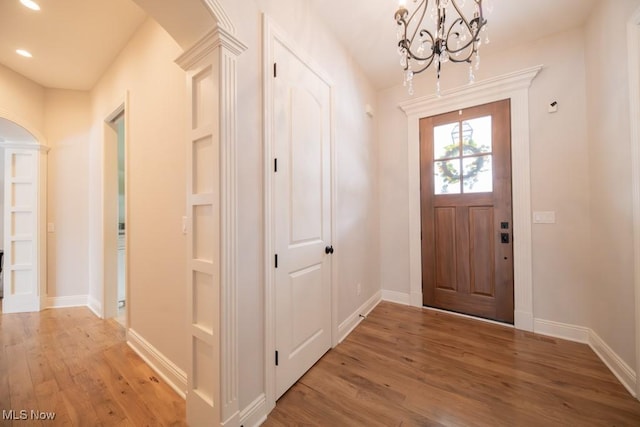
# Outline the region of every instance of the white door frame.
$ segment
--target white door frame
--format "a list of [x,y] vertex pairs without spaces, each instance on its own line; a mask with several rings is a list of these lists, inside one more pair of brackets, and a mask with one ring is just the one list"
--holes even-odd
[[[0,147],[5,148],[5,158],[8,149],[19,150],[36,154],[36,195],[33,224],[34,229],[34,237],[33,260],[35,275],[34,279],[39,297],[28,304],[10,308],[5,305],[7,294],[5,284],[9,283],[8,277],[9,270],[3,269],[4,280],[2,284],[5,288],[3,303],[3,313],[15,312],[40,311],[48,307],[46,263],[47,255],[46,225],[47,177],[47,154],[50,148],[46,144],[44,136],[33,126],[11,112],[0,110],[0,117],[10,121],[23,128],[34,137],[34,143],[13,143],[9,141],[0,143]],[[11,245],[11,227],[9,215],[5,215],[5,220],[0,226],[4,227],[4,254],[6,267]],[[5,184],[10,182],[10,172],[5,163],[4,180]],[[5,186],[5,209],[9,206]]]
[[[263,13],[263,58],[264,164],[264,269],[265,291],[265,397],[268,414],[275,406],[276,387],[274,355],[276,350],[275,325],[275,273],[273,268],[275,239],[275,222],[273,209],[274,191],[273,166],[274,165],[273,116],[274,95],[272,90],[273,68],[273,43],[277,40],[285,46],[299,59],[317,74],[330,88],[330,112],[331,202],[331,244],[337,248],[338,255],[340,251],[335,228],[336,193],[336,156],[334,132],[333,83],[316,63],[303,53],[290,38],[267,16]],[[337,267],[338,256],[333,255],[331,262],[331,342],[333,348],[338,344]]]
[[504,99],[511,99],[512,167],[514,267],[514,327],[532,332],[534,327],[533,308],[532,255],[531,238],[531,195],[528,91],[532,81],[543,67],[540,65],[444,92],[440,98],[434,95],[417,98],[403,102],[399,106],[408,116],[408,171],[409,193],[409,228],[410,302],[413,306],[422,307],[421,227],[420,192],[419,119]]
[[640,398],[640,382],[637,378],[640,374],[640,8],[638,8],[628,21],[627,28],[628,61],[629,79],[630,123],[632,182],[633,225],[634,259],[635,311],[635,340],[636,358],[635,369],[636,377],[635,386],[636,398]]
[[[106,193],[108,182],[114,179],[114,165],[117,172],[117,148],[116,152],[115,166],[111,157],[107,155],[107,150],[114,150],[110,145],[117,144],[117,136],[113,127],[113,121],[124,113],[125,129],[125,224],[129,224],[128,209],[128,157],[129,135],[129,94],[127,90],[119,101],[116,107],[112,108],[110,113],[105,119],[103,124],[102,171],[102,247],[101,269],[102,273],[102,288],[100,305],[102,318],[109,318],[117,316],[117,256],[115,251],[117,247],[117,237],[113,229],[115,225],[109,223],[113,218],[113,211],[110,216],[106,210],[114,207],[108,202]],[[128,335],[129,328],[130,293],[129,288],[128,261],[129,233],[125,233],[125,289],[126,310],[125,321],[125,331]],[[116,305],[112,305],[115,297]]]

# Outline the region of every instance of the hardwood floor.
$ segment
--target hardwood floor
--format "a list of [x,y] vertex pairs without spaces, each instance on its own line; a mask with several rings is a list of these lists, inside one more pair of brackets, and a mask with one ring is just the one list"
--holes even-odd
[[318,425],[325,426],[640,426],[640,403],[631,396],[588,346],[432,311],[406,307],[382,302],[343,343],[329,352],[279,400],[264,426]]
[[[38,313],[0,315],[0,412],[0,426],[62,425],[77,426],[185,426],[185,402],[136,355],[124,342],[124,329],[113,320],[105,321],[99,319],[86,308],[69,308],[42,311]],[[31,411],[55,412],[54,421],[11,421],[6,419],[9,410],[17,411],[13,414],[19,418],[23,409],[27,418],[31,418]]]

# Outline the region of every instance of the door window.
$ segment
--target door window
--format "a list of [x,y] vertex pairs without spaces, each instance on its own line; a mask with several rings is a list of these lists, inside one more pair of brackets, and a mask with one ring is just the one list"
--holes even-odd
[[492,144],[492,129],[491,116],[482,117],[435,126],[433,130],[434,135],[434,189],[435,195],[471,193],[493,192]]

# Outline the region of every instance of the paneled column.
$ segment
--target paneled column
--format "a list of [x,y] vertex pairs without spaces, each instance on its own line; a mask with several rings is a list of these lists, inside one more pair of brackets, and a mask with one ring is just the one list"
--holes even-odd
[[236,123],[237,119],[236,94],[236,57],[247,48],[227,31],[217,26],[176,61],[187,73],[188,101],[188,119],[187,142],[188,146],[187,213],[189,219],[187,256],[188,266],[188,337],[189,354],[187,404],[187,420],[190,425],[239,425],[238,389],[237,320],[237,228]]

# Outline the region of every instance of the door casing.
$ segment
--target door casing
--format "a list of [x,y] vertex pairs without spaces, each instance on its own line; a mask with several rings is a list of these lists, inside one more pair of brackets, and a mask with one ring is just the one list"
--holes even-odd
[[333,83],[321,69],[297,47],[295,43],[282,30],[277,27],[267,15],[263,13],[263,50],[264,154],[264,225],[265,229],[264,248],[265,308],[265,384],[266,412],[270,412],[275,406],[276,389],[274,356],[275,352],[275,278],[273,262],[275,239],[275,225],[273,208],[274,192],[273,167],[274,152],[273,129],[272,125],[273,115],[272,107],[274,96],[271,85],[273,76],[273,44],[276,40],[285,46],[304,63],[323,79],[330,88],[330,112],[331,202],[331,241],[336,250],[331,265],[331,336],[332,349],[338,344],[337,276],[337,263],[339,251],[339,243],[337,239],[335,227],[336,193],[336,179],[337,175],[335,153],[333,93]]
[[422,280],[420,232],[421,228],[420,198],[419,119],[459,109],[463,109],[504,99],[511,100],[512,159],[513,223],[514,271],[514,327],[532,332],[534,327],[533,306],[532,256],[531,229],[531,197],[529,119],[529,88],[533,80],[542,69],[540,65],[443,92],[441,97],[431,95],[413,99],[400,103],[399,107],[406,113],[408,121],[408,143],[409,238],[410,292],[406,301],[416,307],[422,307]]
[[[508,323],[513,323],[513,256],[511,236],[512,217],[511,166],[511,135],[508,99],[493,103],[480,105],[463,110],[457,110],[421,120],[421,186],[423,305],[429,306]],[[489,192],[435,194],[434,189],[434,149],[436,141],[433,129],[447,123],[459,123],[458,135],[462,137],[462,122],[487,116],[491,118],[492,161],[491,176],[494,188]],[[480,253],[491,254],[489,274],[490,278],[485,282],[494,292],[481,296],[474,292],[474,260],[478,251],[474,251],[471,241],[474,230],[473,212],[486,212],[488,207],[491,211],[490,220],[493,226],[479,243],[486,242],[490,246]],[[454,237],[438,243],[438,231],[443,231],[438,224],[438,212],[453,212]],[[449,280],[450,290],[443,290],[438,282],[438,265],[448,271],[442,274]],[[437,256],[442,245],[452,241],[456,243],[448,247],[453,253],[444,257],[448,262]],[[510,240],[502,243],[499,236],[506,233]],[[507,227],[501,227],[500,223],[506,221]]]
[[[103,318],[111,318],[117,316],[117,231],[117,198],[115,207],[112,198],[115,189],[114,184],[117,178],[117,133],[113,127],[116,119],[120,116],[124,115],[125,161],[125,224],[129,224],[127,199],[128,193],[128,158],[127,151],[129,139],[128,92],[126,92],[120,102],[104,120],[103,147],[102,212],[103,223],[102,230],[102,244],[103,252],[102,261],[103,281],[102,298],[101,305]],[[129,286],[125,286],[125,299],[127,303],[125,307],[125,332],[128,333],[129,327],[129,312],[131,303],[130,298]],[[125,232],[125,283],[129,285],[128,268],[128,260],[129,234]]]

